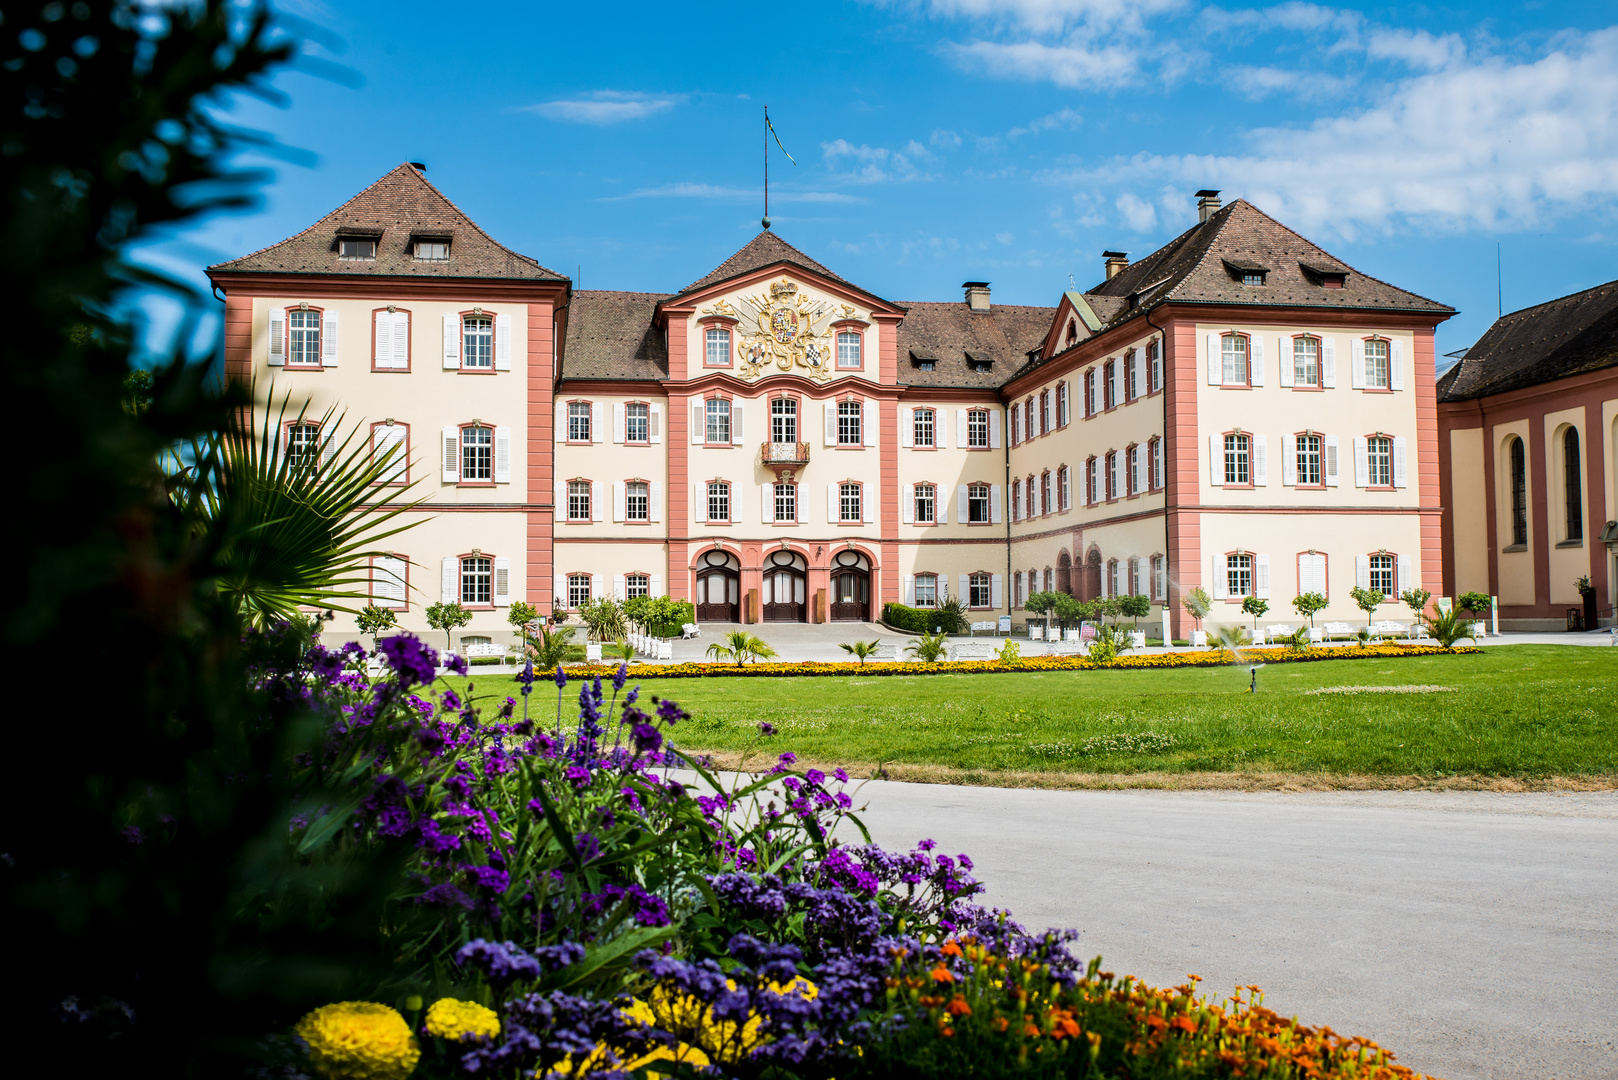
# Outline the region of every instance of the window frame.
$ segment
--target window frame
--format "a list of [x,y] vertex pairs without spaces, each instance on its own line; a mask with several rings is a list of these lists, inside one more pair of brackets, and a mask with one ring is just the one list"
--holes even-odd
[[1582,435],[1577,426],[1570,424],[1563,430],[1561,440],[1564,538],[1561,543],[1568,546],[1582,546],[1584,539],[1584,495]]
[[[496,485],[495,474],[495,426],[471,422],[458,425],[457,466],[457,487],[492,487]],[[469,431],[486,432],[488,437],[486,445],[488,478],[467,479],[468,446],[467,435]]]
[[1148,397],[1161,392],[1165,389],[1166,374],[1161,341],[1155,339],[1147,343]]
[[[487,552],[477,552],[458,555],[457,576],[457,597],[462,606],[470,610],[492,610],[494,606],[493,599],[494,569],[495,557]],[[474,562],[485,564],[482,568],[474,567],[469,571],[473,574],[486,574],[488,600],[468,600],[468,563]]]
[[399,472],[394,479],[384,479],[380,475],[373,485],[379,487],[410,486],[411,425],[395,420],[390,424],[384,421],[370,423],[370,451],[373,465],[377,461],[376,444],[376,431],[392,427],[403,428],[404,438],[401,444],[401,456],[396,459]]
[[863,411],[864,407],[863,400],[857,397],[845,397],[837,401],[837,439],[834,449],[864,449]]
[[[838,519],[834,524],[842,526],[864,525],[864,482],[852,480],[842,480],[838,482]],[[849,509],[852,497],[853,517],[849,517]]]
[[[734,487],[730,481],[722,479],[712,479],[704,482],[704,495],[706,515],[705,523],[712,525],[717,524],[722,525],[731,523],[735,520]],[[720,514],[715,512],[716,505],[722,505],[724,512]]]
[[1525,550],[1529,539],[1528,512],[1527,461],[1526,445],[1522,436],[1513,434],[1509,437],[1507,452],[1510,520],[1513,539],[1505,551]]
[[[733,399],[723,394],[714,394],[703,398],[703,407],[704,425],[702,445],[708,447],[732,447],[734,408]],[[723,419],[723,436],[715,439],[716,419]],[[714,408],[722,404],[722,410]]]
[[[1233,430],[1222,433],[1222,444],[1224,479],[1223,486],[1228,488],[1247,489],[1253,488],[1252,453],[1253,442],[1251,433],[1239,430]],[[1232,479],[1234,467],[1239,475],[1240,467],[1245,467],[1245,480]],[[1229,441],[1233,439],[1242,440],[1240,447],[1233,447]],[[1237,455],[1233,462],[1232,453]]]
[[[319,422],[305,419],[284,422],[282,432],[282,452],[289,470],[302,470],[319,471],[321,452],[323,440],[321,436],[322,426]],[[295,438],[294,432],[313,431],[311,460],[304,460],[305,451],[294,449]]]
[[[566,589],[566,594],[563,599],[568,611],[577,611],[585,603],[590,602],[593,598],[593,588],[592,575],[585,573],[569,573],[565,575]],[[575,582],[582,582],[582,596],[579,600],[575,601]]]
[[1085,474],[1085,506],[1092,506],[1099,505],[1103,500],[1097,499],[1098,489],[1099,470],[1098,457],[1092,454],[1086,459]]
[[[1370,590],[1381,592],[1385,603],[1397,601],[1399,584],[1397,570],[1397,555],[1384,551],[1368,553],[1368,567],[1367,586]],[[1378,589],[1376,585],[1378,576],[1384,573],[1391,586],[1388,590]],[[1385,562],[1385,565],[1378,566],[1379,562]]]
[[[734,368],[735,364],[734,333],[733,328],[736,324],[733,320],[718,318],[708,318],[699,323],[701,354],[703,359],[702,368],[715,370]],[[722,334],[724,338],[724,360],[720,361],[713,360],[712,335]]]
[[[492,375],[496,373],[498,345],[497,340],[497,313],[486,309],[480,309],[460,313],[461,324],[459,358],[459,372],[464,374],[485,375]],[[488,325],[488,354],[489,362],[487,366],[473,365],[468,363],[469,353],[467,325],[472,320],[486,321]]]
[[[772,487],[772,525],[797,524],[800,499],[802,495],[798,482],[776,482]],[[790,501],[789,514],[782,517],[783,501]]]
[[1140,448],[1140,443],[1130,443],[1124,449],[1124,485],[1127,499],[1139,497],[1143,489],[1136,488],[1135,483],[1137,461]]
[[[912,485],[912,513],[913,523],[919,525],[933,526],[938,524],[937,515],[938,487],[935,483],[923,481]],[[924,499],[927,506],[927,515],[924,520],[921,511]]]
[[[769,398],[769,441],[773,444],[796,444],[802,441],[802,427],[801,422],[803,410],[800,401],[794,394],[775,394]],[[790,421],[793,430],[791,439],[776,438],[778,422]],[[778,413],[778,407],[790,406],[790,417],[784,409]]]
[[[1395,445],[1393,437],[1382,433],[1373,433],[1364,437],[1366,448],[1366,490],[1395,491]],[[1379,445],[1385,452],[1384,464],[1386,469],[1386,482],[1377,482],[1377,449]]]
[[[564,443],[574,445],[588,445],[593,442],[594,430],[594,401],[589,399],[569,399],[566,403],[568,408],[567,415],[567,430]],[[575,438],[575,411],[578,406],[583,406],[582,418],[584,426],[584,437]]]
[[[306,304],[285,307],[286,317],[283,346],[283,367],[291,370],[311,371],[324,369],[324,308]],[[293,321],[294,315],[311,315],[315,316],[314,339],[314,363],[294,361],[294,333]]]
[[[841,371],[864,371],[864,342],[865,332],[863,327],[857,324],[844,322],[832,325],[833,338],[834,370]],[[843,347],[845,337],[853,338],[856,363],[844,364]]]
[[[967,445],[965,449],[974,451],[991,449],[990,428],[991,421],[989,411],[983,408],[972,408],[967,410]],[[976,442],[978,430],[981,430],[981,443]]]
[[1100,389],[1102,412],[1108,412],[1118,407],[1119,402],[1115,400],[1115,391],[1117,384],[1115,376],[1115,368],[1116,360],[1106,360],[1102,366],[1102,384]]
[[[1252,360],[1251,335],[1238,331],[1227,331],[1220,334],[1221,360],[1221,387],[1228,389],[1252,389]],[[1229,368],[1227,362],[1226,341],[1240,341],[1242,345],[1242,361],[1243,375],[1239,381],[1232,381],[1229,377]]]
[[[1364,377],[1363,391],[1373,393],[1392,393],[1392,358],[1391,339],[1377,335],[1372,335],[1361,340],[1362,366]],[[1382,374],[1383,380],[1380,385],[1374,384],[1372,378],[1372,364],[1371,347],[1374,343],[1382,348]]]
[[[1248,597],[1256,595],[1256,568],[1253,554],[1244,550],[1225,552],[1226,580],[1226,602],[1239,604]],[[1232,586],[1236,573],[1246,573],[1246,588],[1240,591]],[[1237,565],[1236,560],[1244,560],[1241,566]]]
[[[649,401],[634,400],[624,402],[624,445],[641,446],[651,446],[650,434],[652,409]],[[644,409],[644,437],[637,439],[631,437],[631,417],[630,410],[635,408]]]
[[[630,571],[624,575],[624,593],[626,599],[641,596],[651,597],[651,581],[652,575],[646,572]],[[631,592],[632,587],[643,587],[646,591],[642,593]],[[644,582],[642,586],[632,586],[632,582]]]
[[1118,500],[1120,496],[1114,483],[1114,478],[1117,473],[1115,463],[1118,451],[1110,450],[1103,455],[1104,459],[1102,483],[1106,496],[1105,502],[1110,503]]
[[[931,572],[917,573],[913,578],[914,606],[919,609],[935,609],[939,607],[938,588],[939,574]],[[922,584],[924,579],[930,584],[931,596],[929,600],[924,603],[921,597]]]
[[[623,480],[624,502],[624,523],[628,525],[651,525],[650,509],[651,503],[651,481],[637,478]],[[644,488],[644,517],[631,516],[631,488],[636,486]]]
[[1040,476],[1040,490],[1041,494],[1040,507],[1042,512],[1041,517],[1049,516],[1056,511],[1053,505],[1052,490],[1052,473],[1050,469],[1044,469]]
[[[967,483],[967,503],[968,511],[964,525],[992,525],[992,485],[981,481]],[[979,511],[981,507],[981,519],[975,516]]]
[[[413,368],[413,343],[415,328],[415,321],[412,309],[398,305],[381,305],[370,310],[370,370],[374,373],[409,373]],[[406,354],[404,367],[380,367],[377,362],[376,317],[380,312],[387,312],[394,315],[404,315],[407,328],[405,334]]]
[[[1310,490],[1320,490],[1326,488],[1326,444],[1324,435],[1310,430],[1293,434],[1293,449],[1294,487]],[[1318,443],[1315,462],[1319,481],[1305,482],[1303,465],[1305,450],[1302,442],[1305,438]]]
[[[594,486],[591,480],[575,477],[567,480],[564,495],[567,501],[564,523],[574,525],[590,524],[594,522]],[[579,496],[583,498],[584,515],[580,517],[574,515],[575,501]],[[575,485],[582,485],[583,492],[574,492]]]
[[1159,470],[1162,439],[1159,435],[1149,438],[1146,445],[1147,459],[1146,469],[1147,481],[1147,493],[1155,493],[1161,489],[1165,478],[1159,475]]
[[[339,233],[336,239],[337,256],[340,262],[372,262],[376,260],[379,247],[379,236],[346,235]],[[345,254],[343,250],[343,244],[370,244],[369,253],[360,255]]]
[[[448,239],[428,237],[411,237],[411,261],[441,263],[449,261],[452,241]],[[426,255],[421,253],[424,246],[442,247],[443,255]]]
[[[1317,334],[1300,334],[1292,336],[1292,352],[1287,361],[1293,365],[1291,389],[1306,392],[1320,391],[1324,389],[1323,380],[1324,346],[1323,339]],[[1303,382],[1298,378],[1297,357],[1299,346],[1305,343],[1313,343],[1315,349],[1314,364],[1314,383]]]
[[[931,450],[937,449],[937,410],[931,407],[921,406],[912,409],[912,448]],[[921,435],[925,415],[927,440],[924,444]]]
[[[972,572],[968,575],[968,594],[966,598],[968,610],[989,610],[993,608],[992,584],[993,575],[989,572]],[[979,589],[982,590],[983,603],[974,603]]]

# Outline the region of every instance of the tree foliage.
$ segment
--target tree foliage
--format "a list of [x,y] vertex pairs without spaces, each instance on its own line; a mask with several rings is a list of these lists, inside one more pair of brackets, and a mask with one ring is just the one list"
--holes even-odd
[[1190,590],[1182,596],[1181,603],[1187,613],[1191,615],[1200,628],[1203,621],[1211,611],[1212,605],[1211,596],[1200,585]]
[[1292,600],[1292,605],[1299,615],[1308,619],[1313,627],[1315,614],[1327,607],[1329,602],[1323,594],[1316,592],[1309,592],[1297,596]]

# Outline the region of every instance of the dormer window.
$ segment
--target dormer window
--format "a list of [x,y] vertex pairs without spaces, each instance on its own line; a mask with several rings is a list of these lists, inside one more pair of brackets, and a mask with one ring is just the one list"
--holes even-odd
[[1341,289],[1345,287],[1348,272],[1346,267],[1323,261],[1299,262],[1306,278],[1317,286],[1328,289]]
[[936,369],[938,357],[930,352],[925,353],[911,350],[911,361],[916,370],[923,371],[932,371]]
[[413,256],[418,261],[448,261],[450,243],[448,239],[442,238],[415,238],[413,242]]
[[992,371],[992,359],[977,353],[966,352],[966,359],[969,370],[978,373],[987,373]]
[[1244,271],[1242,274],[1241,283],[1246,286],[1261,286],[1265,284],[1265,274],[1260,271]]
[[933,371],[936,367],[936,362],[932,360],[918,360],[916,363],[916,369],[924,371]]
[[1256,287],[1265,285],[1269,267],[1250,259],[1237,257],[1223,259],[1227,272],[1232,278],[1244,286]]
[[338,237],[338,251],[340,259],[347,260],[374,260],[376,256],[377,242],[375,238],[365,237]]

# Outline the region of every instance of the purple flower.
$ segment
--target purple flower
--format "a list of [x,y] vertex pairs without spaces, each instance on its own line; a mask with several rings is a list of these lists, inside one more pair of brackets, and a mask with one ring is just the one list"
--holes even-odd
[[761,735],[768,736],[772,735],[776,733],[776,729],[772,723],[766,722],[759,722],[758,729]]
[[588,787],[591,781],[591,774],[588,768],[578,765],[568,766],[565,772],[567,779],[577,788]]
[[451,654],[445,662],[446,668],[458,675],[466,675],[469,669],[467,662],[464,658],[459,655]]
[[805,772],[804,777],[805,781],[811,785],[819,785],[823,783],[825,779],[825,774],[820,770],[811,768]]
[[522,672],[516,677],[516,681],[522,686],[522,695],[526,698],[532,693],[532,685],[535,680],[534,670],[532,660],[528,658],[525,662]]
[[575,846],[582,862],[590,862],[600,858],[601,852],[599,841],[593,834],[586,832],[575,835],[574,841]]
[[613,678],[613,687],[615,692],[621,691],[627,681],[628,671],[628,667],[627,660],[624,660]]
[[426,890],[417,900],[417,904],[442,906],[449,908],[459,908],[469,910],[474,906],[474,901],[463,891],[450,883],[441,883]]
[[833,775],[836,780],[841,783],[847,783],[849,779],[848,775],[843,768],[839,767],[834,770]]
[[458,849],[461,845],[460,836],[442,833],[438,822],[431,818],[424,818],[419,824],[418,829],[420,836],[417,846],[435,854],[441,854]]
[[778,759],[779,763],[784,766],[789,766],[795,763],[797,759],[795,754],[791,752],[783,752]]
[[433,682],[439,654],[412,635],[402,634],[382,639],[378,644],[377,651],[397,674],[400,687],[404,688],[419,683],[424,684]]
[[476,866],[469,869],[475,885],[502,893],[509,887],[510,881],[509,875],[505,870],[490,866]]
[[127,843],[134,845],[141,845],[144,841],[144,837],[142,831],[138,826],[130,825],[122,830],[122,834]]
[[554,678],[555,685],[560,689],[565,687],[567,683],[567,679],[565,671],[562,664],[558,663]]

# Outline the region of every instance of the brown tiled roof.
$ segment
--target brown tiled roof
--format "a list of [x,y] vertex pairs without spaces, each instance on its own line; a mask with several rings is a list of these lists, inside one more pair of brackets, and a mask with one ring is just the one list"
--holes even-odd
[[1618,365],[1618,280],[1501,317],[1439,381],[1437,387],[1440,401],[1467,400]]
[[[996,390],[1026,365],[1029,352],[1041,348],[1056,308],[994,304],[988,313],[972,312],[963,301],[947,302],[919,302],[896,305],[908,309],[897,329],[898,380],[901,385]],[[990,372],[974,371],[966,354],[994,361]],[[936,359],[935,369],[929,372],[915,367],[912,356]]]
[[[1159,249],[1085,293],[1098,313],[1110,323],[1135,314],[1139,309],[1165,302],[1213,303],[1267,306],[1414,311],[1448,316],[1454,309],[1352,270],[1325,251],[1245,201],[1238,199]],[[1338,268],[1348,276],[1342,289],[1325,289],[1302,268],[1306,266],[1323,269]],[[1244,286],[1227,270],[1227,266],[1268,270],[1264,286]],[[1141,292],[1135,309],[1120,303],[1109,319],[1096,300],[1101,297],[1124,299]]]
[[[303,232],[246,256],[210,267],[210,272],[239,273],[287,273],[444,278],[519,279],[566,281],[565,277],[497,243],[409,164],[401,164]],[[340,260],[336,248],[338,234],[349,233],[377,238],[377,254],[374,260]],[[449,259],[442,261],[417,261],[410,245],[412,236],[450,239]]]
[[717,283],[741,276],[766,266],[781,262],[790,263],[817,275],[858,288],[781,239],[772,231],[764,229],[746,245],[708,274],[679,291],[678,297]]
[[668,377],[668,361],[665,336],[652,320],[658,303],[668,298],[668,294],[580,290],[571,295],[561,360],[562,379],[660,380]]

